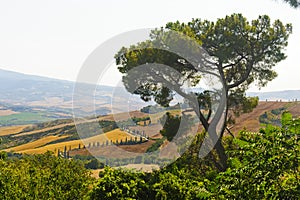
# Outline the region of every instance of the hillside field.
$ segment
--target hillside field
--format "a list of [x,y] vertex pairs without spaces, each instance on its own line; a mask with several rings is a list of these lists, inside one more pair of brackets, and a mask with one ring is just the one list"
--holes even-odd
[[[75,131],[74,123],[69,120],[59,120],[54,123],[45,123],[42,128],[29,129],[33,125],[28,125],[4,127],[0,127],[0,136],[7,140],[7,138],[17,141],[22,138],[24,142],[19,145],[16,142],[11,144],[15,146],[8,147],[4,150],[9,151],[13,151],[18,153],[37,154],[44,153],[47,151],[52,151],[56,153],[65,149],[70,150],[78,149],[79,147],[88,146],[88,145],[92,146],[102,145],[108,142],[124,141],[136,137],[128,133],[117,128],[104,134],[101,134],[83,139],[84,140],[74,139],[73,128]],[[229,128],[235,135],[241,130],[246,129],[250,131],[257,131],[263,126],[260,120],[261,116],[269,113],[288,110],[296,117],[300,117],[300,102],[259,102],[258,106],[250,113],[244,114],[236,118],[236,124]],[[161,127],[158,123],[158,119],[164,114],[162,113],[149,114],[138,111],[134,111],[130,113],[130,117],[137,117],[141,118],[149,116],[151,119],[151,125],[147,126],[140,125],[142,126],[129,127],[129,129],[133,129],[137,131],[145,131],[151,138],[149,141],[141,144],[129,145],[124,145],[120,146],[123,150],[127,151],[143,153],[155,142],[153,139],[161,138],[159,131]],[[100,116],[96,120],[112,120],[116,119],[123,120],[128,120],[128,113],[121,113],[114,116],[110,115]],[[169,111],[174,115],[180,114],[180,110]],[[87,154],[84,149],[80,151],[75,151],[79,154]],[[72,131],[66,131],[69,129],[72,128]],[[280,117],[280,112],[277,116]]]
[[101,144],[105,143],[107,140],[110,141],[116,142],[116,140],[121,140],[121,138],[124,142],[126,138],[135,137],[125,132],[118,130],[120,129],[116,129],[103,134],[91,137],[81,140],[74,140],[65,142],[61,142],[47,145],[48,143],[53,142],[59,139],[62,139],[68,137],[68,135],[62,136],[47,136],[32,142],[27,143],[22,145],[7,149],[4,151],[12,151],[17,153],[36,154],[40,154],[44,153],[48,151],[53,151],[55,154],[58,150],[63,151],[65,147],[69,150],[72,149],[78,148],[80,144],[81,147],[86,146],[99,142]]

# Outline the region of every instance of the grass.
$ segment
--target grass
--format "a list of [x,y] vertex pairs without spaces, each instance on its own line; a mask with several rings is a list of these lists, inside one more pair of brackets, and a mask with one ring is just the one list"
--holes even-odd
[[53,120],[54,116],[48,114],[43,112],[23,112],[21,113],[13,114],[5,116],[0,116],[0,125],[6,125],[4,126],[11,125],[18,125],[33,124],[48,121]]
[[28,125],[23,125],[19,126],[15,126],[5,127],[0,127],[0,136],[6,136],[19,133],[22,131],[23,131],[24,128],[28,127]]

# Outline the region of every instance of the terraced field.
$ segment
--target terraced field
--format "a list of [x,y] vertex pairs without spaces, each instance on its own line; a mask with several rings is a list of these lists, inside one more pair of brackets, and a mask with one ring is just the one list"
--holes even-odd
[[[11,148],[7,147],[6,151],[14,151],[20,153],[36,154],[45,152],[49,150],[56,153],[58,150],[63,151],[65,147],[68,149],[75,149],[79,147],[87,146],[90,144],[92,146],[98,143],[101,144],[112,141],[114,142],[129,139],[134,136],[126,132],[117,129],[98,135],[81,140],[77,138],[67,138],[75,133],[66,131],[71,130],[70,127],[76,132],[74,125],[71,121],[66,121],[65,123],[54,125],[50,125],[40,129],[26,132],[21,132],[30,125],[6,127],[0,127],[0,137],[6,138],[11,137],[13,141],[16,140],[23,139],[24,142],[19,143],[22,144]],[[250,131],[257,131],[260,127],[259,117],[266,112],[276,109],[283,108],[290,110],[294,117],[300,117],[300,102],[259,102],[258,106],[251,113],[243,114],[236,119],[236,124],[231,129],[232,133],[236,133],[244,128]],[[129,114],[127,113],[121,113],[114,116],[111,115],[101,116],[96,119],[92,119],[84,122],[99,120],[112,120],[117,119],[126,121],[128,116],[133,117],[151,117],[151,126],[136,126],[131,129],[141,131],[145,131],[150,138],[160,138],[159,130],[162,128],[157,123],[159,118],[165,113],[163,112],[152,114],[142,113],[138,111],[134,111]],[[146,149],[153,143],[150,139],[148,142],[142,144],[132,145],[124,145],[120,148],[131,151],[139,152]],[[180,110],[172,110],[170,111],[173,115],[180,114]],[[61,139],[67,139],[70,141],[63,140]],[[17,143],[10,146],[18,145]],[[30,138],[26,140],[23,138]]]
[[7,149],[4,151],[13,151],[17,153],[38,154],[44,153],[48,151],[52,151],[56,154],[58,150],[63,151],[65,147],[69,150],[72,149],[79,148],[79,144],[82,148],[84,145],[87,146],[90,144],[92,145],[98,142],[101,144],[105,143],[108,139],[109,143],[111,141],[116,142],[116,140],[121,140],[121,138],[124,142],[126,138],[129,139],[130,137],[134,137],[134,136],[122,131],[118,129],[116,129],[103,134],[91,137],[81,140],[75,140],[63,142],[61,142],[53,144],[48,144],[48,143],[61,139],[68,137],[70,137],[68,135],[62,136],[47,136],[45,137],[32,142],[27,143],[22,145]]

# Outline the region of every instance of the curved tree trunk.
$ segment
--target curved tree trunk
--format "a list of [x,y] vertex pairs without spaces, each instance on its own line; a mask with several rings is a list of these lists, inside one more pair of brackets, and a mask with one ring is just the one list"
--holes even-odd
[[[226,120],[228,111],[227,106],[227,93],[225,89],[222,93],[222,95],[219,106],[213,118],[210,122],[205,118],[204,117],[202,113],[200,112],[198,116],[200,120],[208,135],[204,140],[201,147],[199,153],[200,158],[209,154],[211,150],[215,150],[217,154],[217,158],[216,159],[213,155],[212,157],[214,158],[213,162],[215,163],[216,168],[220,171],[225,171],[227,168],[227,156],[225,152],[225,149],[222,143],[222,139],[226,126]],[[219,134],[218,130],[220,130]],[[222,122],[222,124],[219,123]]]

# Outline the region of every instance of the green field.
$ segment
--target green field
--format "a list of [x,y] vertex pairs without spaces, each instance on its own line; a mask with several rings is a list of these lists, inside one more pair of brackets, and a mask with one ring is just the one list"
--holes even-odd
[[6,116],[1,116],[0,119],[0,125],[5,126],[16,125],[33,124],[48,121],[52,120],[58,117],[53,114],[51,114],[43,112],[21,112],[23,113],[19,113]]

